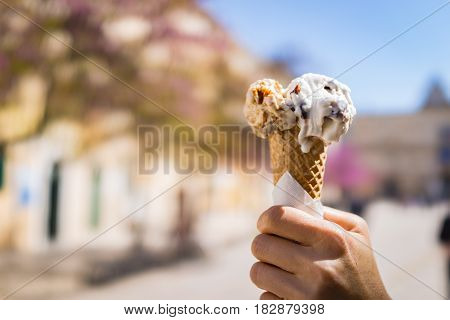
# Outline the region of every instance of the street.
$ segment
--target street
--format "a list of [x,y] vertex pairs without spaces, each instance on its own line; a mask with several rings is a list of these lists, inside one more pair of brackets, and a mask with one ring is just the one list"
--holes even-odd
[[[391,296],[396,299],[441,299],[440,293],[445,295],[445,261],[443,253],[436,240],[438,228],[447,207],[441,205],[429,208],[413,206],[409,207],[381,201],[369,207],[367,219],[371,230],[372,244],[382,277]],[[103,286],[89,288],[61,298],[74,299],[257,299],[260,291],[254,287],[249,278],[249,271],[254,260],[250,251],[250,245],[254,232],[251,225],[252,219],[242,220],[239,240],[227,242],[209,248],[205,258],[183,262],[169,267],[151,270],[129,276]],[[242,232],[247,229],[246,235]]]

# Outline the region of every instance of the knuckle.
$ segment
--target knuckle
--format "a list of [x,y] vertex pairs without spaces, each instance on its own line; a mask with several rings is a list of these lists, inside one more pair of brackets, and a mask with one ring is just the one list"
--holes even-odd
[[250,278],[254,284],[258,284],[259,282],[262,264],[259,262],[255,262],[257,263],[253,264],[250,270]]
[[257,224],[257,228],[260,232],[264,232],[266,223],[265,224],[265,220],[266,212],[262,213],[260,217],[258,219]]
[[317,284],[320,289],[322,289],[330,284],[334,282],[335,277],[335,273],[333,269],[331,267],[327,266],[321,266],[323,267],[319,268],[318,279]]
[[285,212],[285,209],[281,206],[272,206],[261,215],[259,219],[257,224],[258,228],[259,231],[264,232],[262,233],[267,232],[278,225],[281,219]]
[[329,236],[333,245],[333,249],[334,247],[339,253],[343,253],[346,251],[347,247],[347,236],[344,230],[341,229],[335,226],[329,230]]
[[261,234],[257,236],[256,236],[253,241],[251,247],[252,254],[257,258],[262,256],[265,252],[267,247],[267,240],[265,235]]
[[366,221],[366,220],[361,217],[357,215],[355,215],[356,224],[359,225],[357,226],[363,230],[368,230],[368,225]]
[[285,213],[285,208],[280,206],[275,206],[274,205],[273,210],[270,211],[267,218],[268,220],[268,225],[272,227],[275,227],[279,225],[282,217]]
[[333,239],[336,244],[340,247],[344,247],[346,246],[347,238],[344,230],[342,230],[338,228],[336,228],[334,233],[333,234]]

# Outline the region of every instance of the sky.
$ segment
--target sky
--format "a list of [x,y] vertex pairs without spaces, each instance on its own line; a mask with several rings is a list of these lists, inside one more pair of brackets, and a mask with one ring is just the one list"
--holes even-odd
[[[298,61],[293,67],[294,73],[313,72],[335,77],[348,68],[429,14],[448,1],[443,0],[411,1],[400,0],[396,1],[356,1],[350,0],[334,1],[328,0],[318,1],[294,0],[290,1],[250,0],[199,0],[200,5],[221,23],[239,44],[255,54],[267,59],[282,55],[298,57]],[[431,80],[439,77],[449,97],[450,73],[450,4],[403,35],[337,79],[351,87],[353,102],[360,113],[371,114],[402,113],[413,112],[419,108],[423,101]]]

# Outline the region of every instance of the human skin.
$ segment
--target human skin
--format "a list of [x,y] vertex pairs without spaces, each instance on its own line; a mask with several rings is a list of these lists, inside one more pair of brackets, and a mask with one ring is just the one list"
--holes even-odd
[[289,207],[273,206],[261,214],[256,227],[262,233],[256,236],[252,244],[252,253],[259,261],[252,266],[250,276],[255,285],[265,291],[259,298],[263,300],[290,299],[390,299],[382,281],[379,273],[370,243],[368,226],[365,220],[356,215],[325,207],[324,219],[320,219],[300,210]]

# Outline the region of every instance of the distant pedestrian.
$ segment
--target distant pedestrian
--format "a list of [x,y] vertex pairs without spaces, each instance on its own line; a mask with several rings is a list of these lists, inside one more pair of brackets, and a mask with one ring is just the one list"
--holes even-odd
[[450,296],[450,211],[446,216],[444,220],[440,231],[439,238],[439,239],[441,243],[444,247],[447,260],[447,296]]

